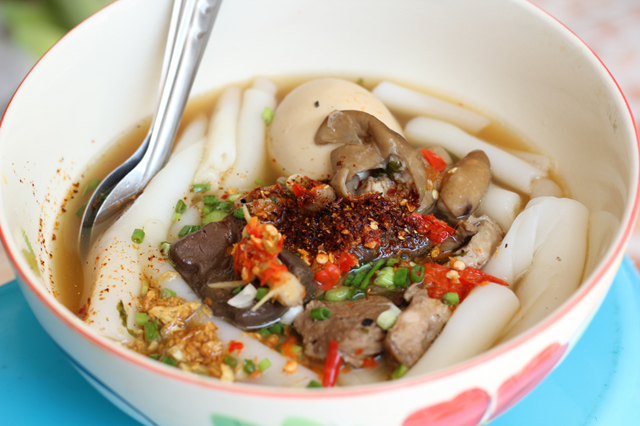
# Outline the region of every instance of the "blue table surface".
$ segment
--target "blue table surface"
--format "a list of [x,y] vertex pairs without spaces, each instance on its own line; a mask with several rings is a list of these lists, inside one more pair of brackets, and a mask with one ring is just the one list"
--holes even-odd
[[[631,261],[625,258],[606,299],[582,338],[560,366],[535,390],[503,416],[492,422],[490,426],[553,426],[640,425],[640,278]],[[0,287],[0,424],[9,425],[135,425],[139,424],[110,403],[88,384],[72,366],[35,319],[15,281]]]

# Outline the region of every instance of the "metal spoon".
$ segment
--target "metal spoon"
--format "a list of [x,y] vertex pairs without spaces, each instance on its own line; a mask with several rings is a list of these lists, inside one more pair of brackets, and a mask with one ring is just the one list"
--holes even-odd
[[79,250],[81,258],[85,258],[96,239],[142,191],[155,174],[167,163],[192,85],[222,0],[176,0],[174,2],[163,64],[163,76],[159,101],[147,136],[136,152],[121,165],[109,174],[95,190],[84,211],[79,237]]

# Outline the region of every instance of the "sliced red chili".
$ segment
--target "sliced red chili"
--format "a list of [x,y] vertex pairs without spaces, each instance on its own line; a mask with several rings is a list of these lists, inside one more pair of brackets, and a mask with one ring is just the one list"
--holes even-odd
[[314,277],[322,290],[326,291],[335,286],[338,282],[340,278],[342,273],[339,267],[332,263],[328,263],[324,268],[319,271],[315,272]]
[[434,263],[425,263],[424,284],[431,298],[440,299],[447,293],[454,292],[458,294],[461,303],[472,289],[487,282],[491,282],[502,285],[508,286],[508,283],[500,279],[484,273],[476,268],[468,267],[461,271],[455,270],[446,266]]
[[324,367],[323,374],[322,383],[324,387],[332,387],[334,386],[338,376],[341,364],[341,357],[338,351],[338,347],[339,345],[337,341],[329,340],[329,348],[327,356]]
[[404,220],[409,224],[417,228],[418,232],[426,237],[431,241],[437,244],[442,243],[445,239],[454,234],[455,230],[447,225],[447,223],[442,220],[438,219],[432,214],[424,215],[417,213],[413,213]]
[[232,353],[237,351],[238,353],[241,352],[244,347],[243,343],[237,341],[231,340],[228,345],[228,349],[229,353]]
[[344,251],[340,251],[335,257],[335,264],[339,266],[340,271],[344,272],[348,272],[353,266],[357,266],[359,262],[356,256],[348,252]]
[[444,171],[447,166],[447,164],[440,156],[433,152],[425,148],[422,149],[422,154],[429,164],[433,167],[440,172]]

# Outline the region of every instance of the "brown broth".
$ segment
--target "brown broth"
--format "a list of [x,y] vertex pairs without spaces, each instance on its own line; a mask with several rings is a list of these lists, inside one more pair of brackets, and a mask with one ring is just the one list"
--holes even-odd
[[[79,310],[84,289],[84,276],[77,247],[77,242],[81,217],[75,214],[89,198],[90,194],[83,194],[88,182],[96,178],[103,179],[112,170],[133,154],[144,138],[149,128],[150,120],[148,119],[128,132],[93,162],[89,166],[78,182],[73,184],[63,205],[59,217],[59,226],[53,246],[55,255],[52,267],[52,277],[54,292],[59,301],[65,305],[68,309],[77,314]],[[482,139],[500,147],[528,151],[532,151],[520,137],[494,120],[478,136]],[[221,90],[217,90],[189,101],[176,138],[178,140],[186,127],[201,114],[210,115]],[[278,102],[291,90],[299,84],[312,78],[308,76],[303,78],[277,78],[272,80],[280,87],[277,96]],[[370,90],[381,80],[353,78],[351,80]],[[551,170],[550,177],[566,192],[566,188],[556,174]],[[419,87],[413,88],[450,101],[447,97]],[[395,115],[402,126],[412,117]],[[246,87],[248,83],[240,85]]]

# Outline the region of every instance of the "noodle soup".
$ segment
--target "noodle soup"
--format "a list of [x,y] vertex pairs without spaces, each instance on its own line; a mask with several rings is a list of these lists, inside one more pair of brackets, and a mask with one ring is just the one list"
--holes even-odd
[[[565,196],[548,156],[526,150],[526,146],[482,114],[425,92],[384,80],[368,84],[336,78],[316,78],[278,85],[262,76],[247,85],[233,85],[196,103],[187,113],[170,162],[129,209],[97,242],[84,266],[85,288],[66,304],[99,333],[152,358],[185,370],[222,379],[282,386],[351,385],[423,375],[462,362],[522,332],[560,305],[579,285],[586,258],[587,208]],[[61,220],[72,239],[79,220],[67,205]],[[98,171],[91,170],[82,186],[82,196],[88,197]],[[64,277],[57,277],[59,292],[67,291]],[[558,244],[568,233],[573,236],[569,245]],[[68,204],[81,204],[81,197],[74,197]],[[563,276],[551,286],[549,276]],[[549,233],[548,229],[563,229],[563,233]]]

